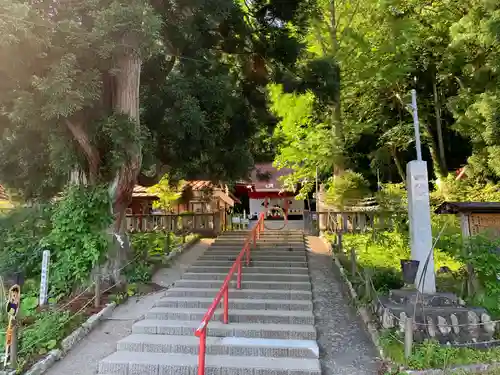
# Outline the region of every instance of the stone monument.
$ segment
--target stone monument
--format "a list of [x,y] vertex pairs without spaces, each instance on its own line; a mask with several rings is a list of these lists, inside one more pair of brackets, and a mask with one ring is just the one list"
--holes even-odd
[[[396,328],[403,332],[407,316],[413,318],[414,340],[418,342],[427,338],[436,339],[442,344],[451,343],[470,343],[487,341],[492,339],[496,328],[487,311],[482,308],[467,307],[464,302],[453,293],[436,293],[436,286],[430,208],[427,164],[422,159],[416,98],[416,91],[412,89],[412,100],[411,109],[413,114],[417,159],[407,164],[407,180],[406,185],[408,196],[408,208],[411,250],[411,260],[401,260],[405,283],[416,287],[390,291],[389,295],[379,297],[373,307],[382,327],[386,329]],[[408,280],[409,272],[412,280]],[[418,267],[416,273],[414,267]]]

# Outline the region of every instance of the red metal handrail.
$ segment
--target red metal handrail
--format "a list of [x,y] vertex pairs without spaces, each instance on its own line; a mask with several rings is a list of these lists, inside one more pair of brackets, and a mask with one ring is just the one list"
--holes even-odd
[[208,325],[214,314],[222,298],[223,300],[223,320],[224,324],[228,324],[229,316],[229,286],[233,275],[237,270],[237,289],[241,289],[242,275],[242,262],[244,257],[246,257],[245,262],[247,267],[250,262],[251,241],[255,247],[256,246],[256,242],[264,228],[264,213],[261,213],[257,222],[248,237],[245,241],[242,249],[228,273],[219,291],[215,297],[207,312],[204,316],[200,325],[195,332],[195,335],[200,338],[198,365],[198,375],[205,375],[205,369],[206,339]]

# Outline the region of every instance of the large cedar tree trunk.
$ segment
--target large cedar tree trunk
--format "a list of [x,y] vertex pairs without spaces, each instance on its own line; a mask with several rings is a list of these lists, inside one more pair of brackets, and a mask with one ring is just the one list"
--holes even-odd
[[[110,248],[108,254],[107,271],[112,274],[115,282],[123,280],[121,270],[129,259],[130,245],[127,234],[126,219],[126,210],[131,201],[133,189],[136,183],[141,167],[142,157],[140,144],[131,143],[127,149],[127,159],[117,171],[114,179],[111,183],[109,189],[112,200],[112,210],[114,218],[114,222],[111,229],[113,238],[113,244]],[[131,126],[135,126],[139,132],[139,91],[141,67],[142,62],[140,57],[135,53],[129,53],[118,57],[116,61],[117,72],[115,76],[113,102],[113,108],[116,113],[127,114],[131,122]]]

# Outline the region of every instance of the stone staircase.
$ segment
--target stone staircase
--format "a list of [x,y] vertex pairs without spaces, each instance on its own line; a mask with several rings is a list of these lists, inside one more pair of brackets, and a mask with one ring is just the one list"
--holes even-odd
[[[295,231],[265,231],[258,242],[258,249],[252,251],[252,261],[249,267],[244,267],[242,289],[238,291],[234,280],[229,291],[229,324],[222,324],[222,302],[208,326],[205,375],[321,375],[314,323],[311,288],[303,232]],[[194,375],[198,373],[198,359],[199,339],[193,335],[222,284],[223,280],[241,249],[248,232],[244,231],[227,232],[215,240],[211,247],[184,274],[182,279],[176,282],[146,315],[144,320],[134,323],[131,335],[117,342],[117,351],[99,362],[99,375]]]

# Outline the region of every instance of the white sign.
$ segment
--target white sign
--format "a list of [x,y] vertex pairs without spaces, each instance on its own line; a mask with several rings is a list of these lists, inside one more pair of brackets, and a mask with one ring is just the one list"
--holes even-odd
[[246,218],[242,220],[242,224],[247,225],[249,224],[249,219]]
[[241,222],[241,221],[240,217],[232,217],[232,223],[235,224],[240,224]]
[[270,189],[274,188],[274,184],[266,184],[265,187],[266,189]]
[[49,269],[50,255],[50,251],[48,250],[44,250],[43,253],[42,267],[41,272],[40,292],[39,303],[41,307],[47,303],[48,281]]

